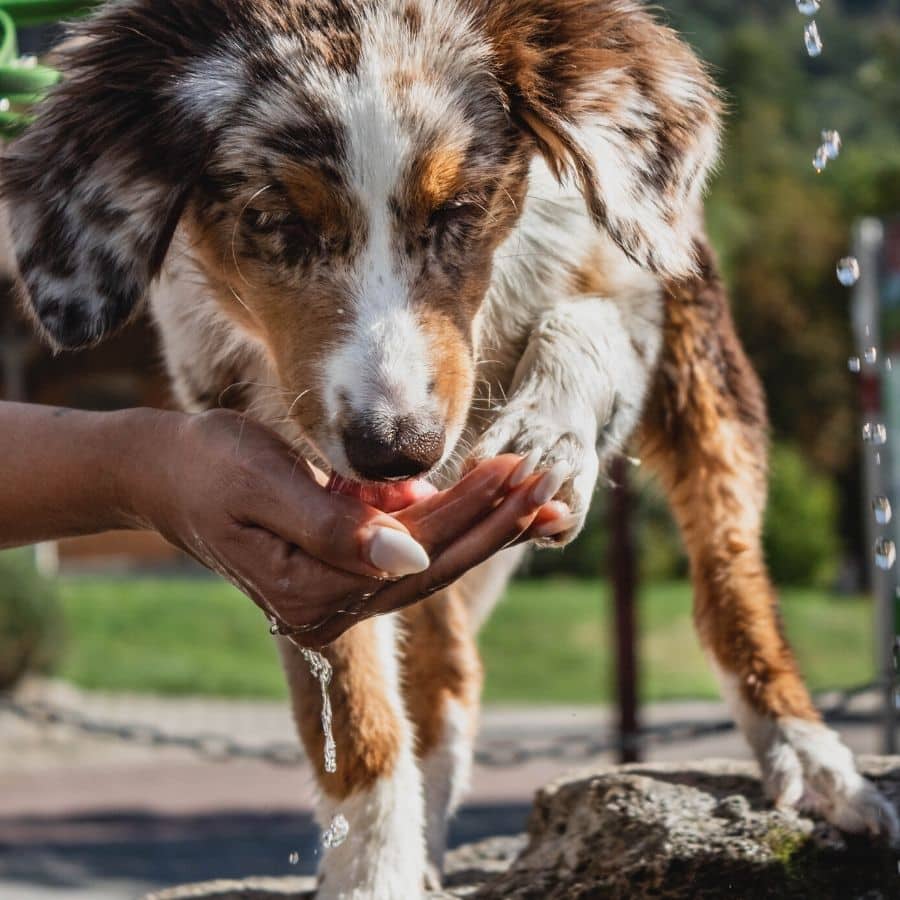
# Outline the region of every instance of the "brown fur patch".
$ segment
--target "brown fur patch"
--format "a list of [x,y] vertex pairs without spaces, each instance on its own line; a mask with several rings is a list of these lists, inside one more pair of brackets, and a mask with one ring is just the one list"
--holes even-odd
[[425,757],[438,746],[444,734],[447,699],[453,699],[470,711],[474,730],[482,682],[482,669],[474,639],[470,633],[467,608],[452,587],[402,611],[406,632],[403,660],[403,671],[407,709],[416,729],[416,750],[420,758]]
[[744,697],[756,711],[770,717],[793,716],[811,720],[818,719],[781,628],[776,595],[766,572],[761,544],[761,531],[766,492],[766,418],[761,388],[736,337],[725,294],[710,249],[701,245],[702,275],[669,289],[662,359],[643,422],[641,455],[661,476],[690,555],[695,594],[695,620],[703,644],[713,653],[719,666],[736,676]]
[[418,195],[420,208],[427,210],[433,210],[454,197],[461,186],[461,171],[464,160],[464,153],[458,147],[447,147],[429,150],[420,159],[417,168],[417,185],[413,190],[413,196]]
[[325,653],[334,670],[330,691],[333,714],[333,730],[338,756],[337,772],[331,774],[323,772],[322,765],[324,740],[320,720],[321,700],[318,682],[311,676],[305,661],[296,650],[289,655],[286,665],[292,690],[293,708],[299,731],[321,787],[330,798],[340,800],[372,786],[378,779],[390,777],[400,751],[401,725],[386,696],[388,688],[381,667],[373,621],[363,621],[332,644]]

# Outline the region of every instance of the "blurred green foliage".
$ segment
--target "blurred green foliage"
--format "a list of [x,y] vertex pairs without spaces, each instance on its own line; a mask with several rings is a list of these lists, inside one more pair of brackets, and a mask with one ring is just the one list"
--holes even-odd
[[27,671],[47,671],[59,654],[61,641],[59,597],[55,583],[39,575],[35,568],[32,550],[17,550],[0,553],[0,691],[12,687]]
[[836,491],[832,482],[813,471],[803,455],[787,445],[776,445],[770,456],[770,489],[764,536],[766,558],[773,576],[778,583],[822,587],[828,587],[834,582],[839,562],[837,533],[835,529]]

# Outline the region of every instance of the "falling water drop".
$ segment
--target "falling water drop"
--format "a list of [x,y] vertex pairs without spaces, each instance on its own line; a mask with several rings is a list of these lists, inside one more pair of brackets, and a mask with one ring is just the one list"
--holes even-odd
[[298,851],[294,851],[289,854],[288,860],[290,865],[294,866],[298,864],[300,860],[300,855]]
[[822,130],[821,135],[822,143],[821,148],[830,161],[838,158],[842,145],[841,137],[838,131],[834,130]]
[[821,54],[823,47],[822,41],[815,21],[811,21],[804,27],[804,41],[807,52],[810,57],[817,57]]
[[877,349],[874,345],[869,347],[864,350],[864,359],[867,364],[872,365],[876,363],[877,359]]
[[885,370],[889,372],[892,371],[892,362],[890,358],[885,359]]
[[799,12],[806,16],[812,16],[819,11],[821,4],[820,0],[796,0],[796,5]]
[[853,356],[849,358],[847,363],[849,371],[855,373],[859,373],[861,370],[861,364],[859,356]]
[[883,570],[888,570],[892,568],[896,559],[896,549],[893,541],[885,538],[879,538],[875,544],[874,552],[876,565]]
[[881,465],[881,457],[879,452],[874,453],[874,463],[877,467]]
[[849,256],[840,259],[837,264],[836,271],[838,280],[843,286],[848,287],[853,286],[858,280],[860,276],[860,269],[858,261],[855,257]]
[[820,146],[817,150],[812,162],[813,167],[818,175],[826,168],[829,158],[823,146]]
[[887,438],[886,428],[882,423],[866,422],[862,428],[862,435],[863,441],[874,446],[885,445]]
[[876,496],[872,501],[873,514],[876,522],[880,525],[886,525],[892,520],[892,510],[890,502],[886,496]]
[[338,847],[346,840],[349,832],[349,825],[346,819],[342,814],[338,813],[333,819],[329,827],[322,835],[322,844],[325,848],[330,849]]

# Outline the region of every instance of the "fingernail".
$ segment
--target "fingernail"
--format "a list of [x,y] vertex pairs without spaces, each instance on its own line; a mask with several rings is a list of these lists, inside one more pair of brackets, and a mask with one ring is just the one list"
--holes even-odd
[[550,501],[563,485],[569,470],[566,463],[559,461],[544,474],[532,490],[531,499],[535,505],[541,506]]
[[520,462],[510,477],[509,482],[509,487],[514,488],[523,483],[535,470],[542,456],[542,450],[539,448],[533,448]]
[[396,529],[384,527],[376,527],[368,546],[369,560],[375,568],[391,576],[398,577],[424,571],[431,563],[424,548],[409,535]]
[[571,513],[567,515],[547,522],[535,527],[532,531],[533,536],[541,538],[552,537],[567,531],[574,527],[578,521],[578,517]]

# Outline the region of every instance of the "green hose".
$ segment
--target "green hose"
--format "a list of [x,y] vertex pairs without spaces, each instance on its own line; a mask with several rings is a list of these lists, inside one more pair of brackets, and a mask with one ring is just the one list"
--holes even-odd
[[36,63],[34,59],[19,59],[16,32],[16,26],[30,26],[56,22],[86,14],[97,3],[90,0],[7,0],[0,0],[0,140],[13,137],[22,131],[31,120],[28,107],[42,98],[48,89],[59,80],[59,73],[53,69]]

